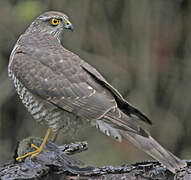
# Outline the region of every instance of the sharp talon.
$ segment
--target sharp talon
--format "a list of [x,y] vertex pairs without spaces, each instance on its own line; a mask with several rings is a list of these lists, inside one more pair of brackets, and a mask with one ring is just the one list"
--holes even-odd
[[38,156],[41,152],[43,148],[41,147],[37,147],[36,145],[32,144],[31,143],[31,147],[36,149],[37,150],[28,153],[22,156],[16,158],[17,162],[18,161],[25,158],[26,157],[31,156],[31,159],[33,159]]
[[30,158],[32,159],[36,157],[40,154],[44,147],[47,141],[49,135],[51,131],[52,130],[48,129],[42,143],[40,147],[37,146],[33,144],[31,144],[31,148],[35,148],[37,150],[28,153],[22,156],[17,157],[16,160],[18,161],[25,158],[29,156],[32,156]]
[[41,153],[42,149],[40,146],[40,148],[36,146],[38,148],[35,152],[34,150],[35,153],[31,156],[31,159],[33,159],[39,155]]
[[37,145],[31,144],[31,148],[39,149],[39,147],[35,146]]
[[25,158],[26,157],[31,155],[37,152],[37,150],[35,151],[33,151],[26,154],[22,156],[16,158],[17,162],[18,161]]

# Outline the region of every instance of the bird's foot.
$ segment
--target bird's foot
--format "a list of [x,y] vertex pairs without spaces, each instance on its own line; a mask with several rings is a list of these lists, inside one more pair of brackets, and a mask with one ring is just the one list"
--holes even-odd
[[[35,158],[36,157],[40,154],[43,149],[42,145],[39,147],[35,146],[37,145],[31,144],[31,147],[37,149],[35,150],[33,155],[31,155],[31,159]],[[36,150],[36,154],[35,152]]]
[[37,150],[28,153],[22,156],[17,157],[16,160],[18,161],[25,158],[29,156],[32,156],[30,158],[32,159],[38,156],[42,151],[45,146],[46,143],[49,135],[51,132],[51,131],[52,130],[48,129],[42,143],[40,147],[35,146],[37,145],[31,144],[31,148],[35,148]]
[[35,146],[37,145],[31,144],[31,148],[35,148],[37,150],[33,151],[32,151],[22,156],[17,157],[16,160],[18,161],[25,158],[29,156],[32,156],[30,158],[32,159],[36,157],[42,152],[43,148],[42,144],[40,147]]

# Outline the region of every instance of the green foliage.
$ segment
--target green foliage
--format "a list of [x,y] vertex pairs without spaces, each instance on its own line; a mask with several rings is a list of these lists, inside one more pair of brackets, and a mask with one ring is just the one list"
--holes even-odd
[[36,17],[43,11],[44,11],[46,7],[45,6],[42,2],[38,1],[34,1],[30,0],[32,1],[28,0],[30,1],[21,1],[21,2],[17,4],[15,8],[19,19],[21,20],[19,21],[25,21],[29,22],[33,20]]

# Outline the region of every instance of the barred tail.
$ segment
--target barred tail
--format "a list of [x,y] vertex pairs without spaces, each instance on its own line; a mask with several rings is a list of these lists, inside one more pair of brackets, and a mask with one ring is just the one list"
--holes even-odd
[[178,170],[186,166],[186,162],[180,159],[174,155],[170,152],[166,150],[155,140],[151,137],[149,133],[140,127],[136,123],[133,119],[122,112],[117,108],[115,108],[105,114],[104,119],[104,121],[110,124],[114,127],[117,128],[121,135],[123,137],[128,140],[132,143],[137,147],[142,150],[146,153],[154,158],[164,165],[168,169],[172,172],[175,173],[177,168],[177,170]]

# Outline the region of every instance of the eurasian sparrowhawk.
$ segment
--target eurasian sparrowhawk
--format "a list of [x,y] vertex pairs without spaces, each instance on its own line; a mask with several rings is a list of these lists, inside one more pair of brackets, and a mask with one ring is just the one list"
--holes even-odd
[[126,101],[117,90],[112,87],[97,70],[83,60],[77,55],[66,49],[62,46],[60,41],[64,29],[73,29],[72,25],[67,16],[60,12],[52,12],[46,12],[36,18],[23,34],[19,38],[11,54],[8,68],[9,74],[13,81],[17,92],[23,103],[36,121],[46,123],[49,128],[42,144],[40,148],[32,145],[37,150],[26,155],[37,156],[42,150],[51,131],[56,132],[62,128],[68,128],[80,120],[87,121],[92,125],[97,127],[108,136],[111,136],[120,141],[125,138],[144,151],[165,165],[173,172],[181,167],[185,166],[185,162],[179,159],[163,148],[142,128],[135,122],[134,117],[147,123],[151,124],[151,121],[142,113]]

